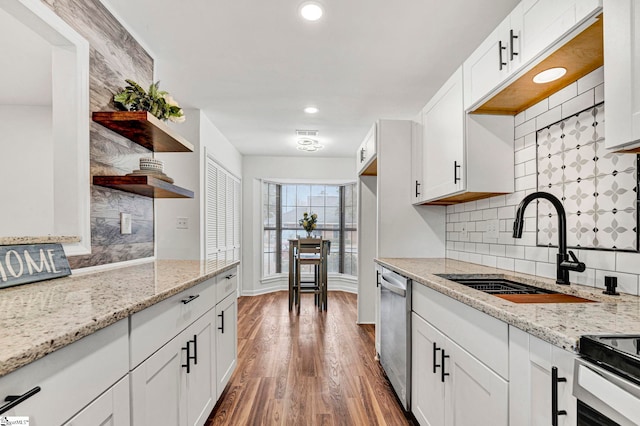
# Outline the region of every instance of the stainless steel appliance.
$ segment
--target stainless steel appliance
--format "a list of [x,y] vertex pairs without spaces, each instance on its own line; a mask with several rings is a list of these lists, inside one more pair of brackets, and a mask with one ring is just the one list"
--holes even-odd
[[411,280],[383,267],[382,272],[378,274],[378,280],[381,288],[380,295],[380,362],[394,390],[405,410],[410,411],[411,345]]
[[640,425],[640,335],[595,335],[593,336],[582,336],[580,340],[580,357],[575,362],[573,394],[578,399],[577,406],[577,426]]

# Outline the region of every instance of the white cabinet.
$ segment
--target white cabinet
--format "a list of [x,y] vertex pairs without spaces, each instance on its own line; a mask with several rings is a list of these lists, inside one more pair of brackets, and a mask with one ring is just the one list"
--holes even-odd
[[[0,398],[4,404],[5,397],[22,395],[39,386],[39,391],[2,415],[7,416],[29,416],[32,425],[62,425],[86,407],[87,412],[79,416],[93,421],[105,416],[116,426],[128,426],[128,404],[120,402],[129,398],[128,386],[111,387],[128,374],[128,321],[124,319],[77,341],[13,372],[0,379]],[[112,394],[117,400],[109,401],[107,396],[98,397],[106,391]],[[71,424],[93,424],[77,421]],[[92,407],[94,399],[97,407]]]
[[142,426],[147,425],[170,424],[178,426],[203,425],[214,406],[216,399],[214,358],[215,332],[214,328],[215,322],[214,309],[206,313],[181,333],[162,347],[131,372],[132,424]]
[[465,89],[464,108],[468,109],[473,104],[491,92],[519,68],[523,62],[521,45],[522,35],[522,7],[520,3],[482,43],[469,57],[464,63],[464,79]]
[[[576,406],[577,402],[572,392],[574,362],[576,355],[541,340],[525,332],[514,327],[510,327],[510,362],[512,371],[519,372],[512,376],[510,386],[510,424],[516,424],[526,426],[546,426],[552,424],[553,409],[555,404],[556,411],[557,426],[564,426],[575,425],[577,420]],[[552,400],[554,390],[557,391],[557,401]]]
[[601,8],[603,0],[523,0],[521,4],[522,10],[522,51],[523,61],[529,61],[548,49],[570,32],[574,28]]
[[418,203],[450,204],[475,200],[501,194],[513,192],[514,184],[513,130],[514,126],[513,116],[465,114],[463,103],[463,67],[459,67],[422,110],[423,129],[422,148],[422,166],[424,181],[421,185],[421,196]]
[[508,384],[505,380],[440,332],[417,314],[412,313],[412,411],[420,424],[424,426],[451,425],[485,425],[490,426],[508,425]]
[[605,146],[610,149],[628,149],[635,148],[635,152],[639,152],[640,136],[640,65],[640,5],[637,0],[604,0],[604,84],[606,108],[605,113]]
[[356,165],[357,175],[376,175],[377,172],[376,167],[377,145],[377,127],[375,123],[374,124],[359,147],[357,153]]
[[417,204],[424,200],[424,191],[422,188],[424,184],[423,155],[423,136],[422,111],[419,115],[419,122],[415,124],[411,145],[411,161],[410,198],[412,204]]
[[130,404],[129,381],[129,376],[127,375],[69,421],[63,426],[84,426],[89,425],[112,426],[130,426]]
[[216,373],[217,371],[216,399],[219,398],[228,382],[237,364],[237,300],[235,292],[228,296],[216,306],[217,323],[216,344]]

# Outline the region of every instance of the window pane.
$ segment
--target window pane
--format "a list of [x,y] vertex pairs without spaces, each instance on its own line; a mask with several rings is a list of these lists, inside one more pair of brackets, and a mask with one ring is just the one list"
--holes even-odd
[[283,206],[282,211],[282,228],[294,228],[298,226],[298,216],[297,211],[295,206]]
[[340,226],[339,220],[340,216],[339,215],[339,207],[329,207],[325,209],[325,214],[324,227],[327,228],[339,229],[339,224]]
[[283,205],[291,206],[295,206],[297,201],[296,194],[296,185],[282,185],[282,193]]
[[310,189],[310,185],[301,185],[297,186],[297,203],[295,203],[299,206],[310,206],[310,196],[311,194]]
[[334,185],[330,185],[332,186],[326,186],[326,203],[324,203],[328,206],[335,206],[335,207],[339,206],[339,190],[340,186]]

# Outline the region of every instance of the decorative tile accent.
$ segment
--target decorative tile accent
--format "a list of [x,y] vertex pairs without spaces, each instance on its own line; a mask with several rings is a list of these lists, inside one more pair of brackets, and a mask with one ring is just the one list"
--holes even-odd
[[[602,103],[537,131],[537,190],[552,193],[562,201],[567,214],[568,245],[572,247],[633,251],[638,251],[637,219],[638,181],[636,155],[611,153],[604,147],[604,104]],[[537,206],[537,244],[542,246],[557,245],[557,218],[555,210],[546,200],[539,200]]]

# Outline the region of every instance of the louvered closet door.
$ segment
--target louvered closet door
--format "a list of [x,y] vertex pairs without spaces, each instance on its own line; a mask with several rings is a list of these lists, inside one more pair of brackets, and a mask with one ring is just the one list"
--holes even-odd
[[241,237],[240,232],[241,208],[240,191],[240,182],[234,179],[233,190],[234,209],[233,220],[233,243],[234,251],[233,260],[240,260],[240,241]]
[[218,168],[217,173],[218,178],[217,185],[217,227],[218,249],[218,260],[222,261],[226,260],[225,254],[226,248],[226,227],[227,229],[226,208],[226,184],[227,176],[223,169]]
[[218,243],[217,232],[217,195],[218,191],[217,182],[217,178],[218,168],[210,158],[207,158],[206,179],[206,248],[207,260],[217,260]]

